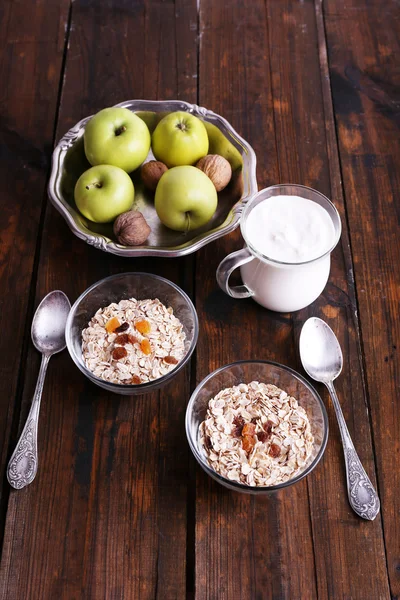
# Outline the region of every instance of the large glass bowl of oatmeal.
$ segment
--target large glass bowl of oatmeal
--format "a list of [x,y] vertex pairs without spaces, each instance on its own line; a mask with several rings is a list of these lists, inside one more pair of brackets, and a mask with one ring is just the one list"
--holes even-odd
[[318,393],[302,376],[290,368],[270,361],[256,360],[236,362],[220,368],[209,375],[197,386],[190,399],[186,414],[186,434],[191,449],[197,461],[206,473],[225,487],[239,492],[255,494],[268,494],[298,482],[315,468],[324,453],[328,437],[328,419],[325,407]]
[[66,342],[70,356],[80,370],[89,380],[108,391],[124,395],[144,394],[162,387],[172,379],[187,363],[195,348],[198,336],[198,317],[192,302],[185,292],[171,281],[156,275],[138,272],[113,275],[95,283],[80,296],[72,307],[66,325]]

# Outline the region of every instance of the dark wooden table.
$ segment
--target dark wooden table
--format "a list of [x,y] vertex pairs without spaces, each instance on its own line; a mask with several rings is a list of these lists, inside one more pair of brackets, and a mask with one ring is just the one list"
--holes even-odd
[[[0,279],[1,292],[0,431],[1,474],[0,535],[2,546],[0,594],[1,600],[258,599],[400,599],[400,396],[399,392],[400,136],[400,8],[397,0],[193,0],[4,0],[0,5],[0,186],[1,220]],[[225,116],[258,153],[258,187],[289,181],[314,187],[333,199],[344,221],[341,243],[334,253],[331,277],[323,295],[308,309],[288,315],[270,313],[249,300],[235,302],[217,289],[214,270],[227,253],[241,247],[239,231],[182,260],[124,259],[103,253],[77,240],[48,201],[46,190],[52,148],[56,140],[79,119],[104,107],[131,98],[182,99],[203,105]],[[346,360],[337,387],[349,428],[362,460],[381,497],[382,512],[373,523],[357,518],[347,503],[342,449],[334,414],[326,392],[319,388],[328,408],[331,430],[324,460],[307,479],[273,497],[257,498],[230,493],[213,482],[195,465],[184,436],[184,410],[192,388],[213,368],[241,358],[270,358],[300,370],[297,344],[300,327],[310,315],[321,316],[338,334]],[[196,302],[201,326],[199,343],[190,367],[160,393],[134,399],[109,395],[86,381],[65,352],[52,359],[44,391],[39,436],[40,468],[35,482],[23,491],[10,491],[5,476],[6,465],[27,414],[39,367],[39,356],[30,342],[30,325],[36,305],[49,290],[62,288],[73,301],[90,284],[109,274],[138,269],[161,274],[182,286]]]

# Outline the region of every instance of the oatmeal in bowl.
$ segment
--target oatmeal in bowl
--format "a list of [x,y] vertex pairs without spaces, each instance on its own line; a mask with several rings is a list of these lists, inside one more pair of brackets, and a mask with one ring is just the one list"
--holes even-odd
[[133,297],[107,306],[98,310],[82,333],[82,355],[86,366],[94,375],[112,383],[137,385],[158,379],[173,370],[185,356],[185,334],[182,324],[174,314],[172,307],[168,308],[157,299],[138,300]]
[[276,485],[287,481],[301,472],[311,455],[314,440],[306,411],[298,403],[296,399],[274,385],[254,381],[248,384],[243,383],[222,390],[209,402],[205,420],[200,424],[200,444],[203,449],[208,463],[216,472],[232,481],[252,486],[267,486]]
[[187,363],[196,345],[198,333],[198,323],[196,311],[188,296],[176,285],[161,277],[145,273],[127,273],[109,277],[95,284],[80,296],[72,308],[66,325],[66,339],[69,352],[76,365],[92,382],[112,392],[128,395],[143,393],[162,387]]
[[206,473],[228,488],[254,494],[271,492],[295,483],[312,471],[322,456],[327,442],[328,424],[325,407],[316,391],[303,377],[288,367],[267,361],[240,361],[221,368],[204,379],[196,389],[189,402],[186,415],[186,430],[189,443],[195,457]]

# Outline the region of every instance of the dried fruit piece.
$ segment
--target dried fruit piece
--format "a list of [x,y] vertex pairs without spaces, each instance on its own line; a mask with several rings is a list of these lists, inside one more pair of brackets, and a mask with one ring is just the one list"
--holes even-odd
[[252,423],[247,423],[243,426],[242,435],[244,436],[248,435],[253,436],[255,433],[255,425]]
[[233,435],[238,438],[241,437],[243,428],[245,422],[243,418],[239,416],[235,416],[233,420],[233,421],[234,426],[232,430],[232,435]]
[[268,420],[264,426],[264,430],[258,433],[257,434],[258,439],[263,443],[264,443],[271,437],[272,431],[274,424],[272,421]]
[[242,437],[242,446],[244,451],[248,453],[251,452],[255,445],[255,441],[254,436],[246,435]]
[[151,354],[151,346],[149,340],[145,339],[140,343],[140,347],[143,353],[147,355]]
[[269,455],[273,458],[278,458],[281,452],[281,449],[279,445],[275,443],[272,443],[269,451]]
[[269,439],[269,435],[264,431],[262,431],[257,433],[257,437],[260,442],[264,443]]
[[140,384],[141,382],[141,380],[139,376],[135,375],[133,375],[130,382],[132,384]]
[[114,333],[117,328],[120,327],[120,324],[117,318],[115,317],[113,317],[106,323],[105,327],[108,333]]
[[135,325],[136,329],[143,335],[150,333],[151,329],[151,327],[150,323],[146,320],[142,320],[135,323]]
[[169,355],[163,358],[164,362],[166,362],[168,364],[174,365],[178,364],[179,361],[174,357],[171,355]]
[[124,347],[118,346],[114,348],[114,349],[112,352],[112,358],[115,360],[119,360],[127,356],[127,351]]
[[131,344],[139,343],[139,339],[135,336],[131,334],[128,334],[129,342]]
[[125,331],[129,328],[129,324],[128,322],[124,322],[118,327],[113,331],[116,333],[121,333]]
[[274,428],[274,423],[272,421],[268,420],[264,426],[264,429],[267,434],[270,435],[272,431],[273,426]]
[[125,334],[120,334],[115,338],[114,343],[117,344],[124,345],[128,343],[129,343],[129,334],[127,334],[123,333]]

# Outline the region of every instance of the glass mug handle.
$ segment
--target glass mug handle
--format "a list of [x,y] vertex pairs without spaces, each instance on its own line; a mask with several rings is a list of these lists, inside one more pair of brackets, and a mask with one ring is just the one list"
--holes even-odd
[[229,280],[231,273],[240,266],[249,262],[255,258],[250,252],[247,247],[246,247],[238,251],[231,253],[222,260],[217,269],[216,275],[217,281],[220,287],[225,293],[234,298],[245,298],[253,296],[254,292],[245,285],[230,287]]

